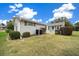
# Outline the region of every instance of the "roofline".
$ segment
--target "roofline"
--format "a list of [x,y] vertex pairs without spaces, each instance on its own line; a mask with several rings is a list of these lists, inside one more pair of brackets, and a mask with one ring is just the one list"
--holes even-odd
[[41,24],[43,23],[36,22],[30,19],[31,20],[19,17],[15,17],[20,19],[21,22],[21,20],[31,22],[41,25],[48,26],[45,24]]

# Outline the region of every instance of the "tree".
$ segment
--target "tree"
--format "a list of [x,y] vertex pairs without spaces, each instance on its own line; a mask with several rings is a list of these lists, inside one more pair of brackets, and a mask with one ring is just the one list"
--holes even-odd
[[65,26],[69,26],[73,27],[73,24],[71,22],[67,21],[65,22]]
[[73,27],[73,24],[68,20],[69,19],[65,17],[61,17],[61,21],[64,21],[65,22],[65,26],[68,26]]
[[74,26],[79,26],[79,22],[78,22],[74,24],[76,25]]
[[69,20],[65,17],[61,17],[61,19],[60,17],[61,21],[65,21],[65,22]]
[[65,22],[65,26],[69,26],[73,27],[73,24],[68,20],[69,19],[65,17],[61,17],[55,20],[58,22]]
[[7,21],[7,29],[14,30],[14,26],[13,21],[9,21],[8,23]]

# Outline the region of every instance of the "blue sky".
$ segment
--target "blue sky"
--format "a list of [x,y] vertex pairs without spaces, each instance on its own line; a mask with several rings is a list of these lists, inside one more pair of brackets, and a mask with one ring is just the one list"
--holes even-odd
[[[0,3],[0,20],[4,20],[2,21],[7,20],[13,19],[11,18],[16,15],[18,13],[24,9],[22,8],[27,8],[27,7],[34,10],[32,11],[38,13],[32,16],[34,17],[30,17],[33,19],[37,20],[41,19],[42,23],[46,23],[46,21],[50,20],[48,19],[53,19],[54,17],[54,15],[56,12],[53,13],[53,12],[55,9],[59,9],[63,4],[64,6],[64,3],[29,3],[21,4],[21,6],[16,8],[17,10],[18,8],[18,11],[11,11],[12,7],[11,9],[10,6],[14,6],[16,4],[14,3]],[[72,23],[77,22],[75,21],[79,21],[79,4],[77,3],[73,3],[72,5],[76,8],[72,10],[67,11],[69,12],[67,13],[72,12],[72,16],[73,17],[69,18]],[[10,11],[12,12],[9,12]],[[15,9],[15,8],[14,8],[14,9]]]

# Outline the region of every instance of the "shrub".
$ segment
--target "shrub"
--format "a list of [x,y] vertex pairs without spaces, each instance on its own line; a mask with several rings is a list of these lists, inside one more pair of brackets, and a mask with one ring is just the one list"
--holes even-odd
[[13,31],[9,32],[9,35],[12,40],[15,39],[20,39],[20,32],[16,31]]
[[73,28],[69,26],[64,26],[66,27],[61,27],[60,30],[60,34],[63,35],[72,35]]
[[22,35],[22,37],[30,37],[30,32],[24,32]]
[[9,29],[6,29],[5,32],[9,33]]
[[14,31],[10,29],[6,29],[5,32],[10,33],[8,32]]
[[60,30],[55,30],[55,34],[60,34]]

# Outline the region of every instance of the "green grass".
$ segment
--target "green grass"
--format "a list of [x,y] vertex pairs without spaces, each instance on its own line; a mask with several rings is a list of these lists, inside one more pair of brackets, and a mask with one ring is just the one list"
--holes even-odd
[[8,34],[4,32],[0,32],[0,55],[20,55],[18,56],[22,55],[31,56],[33,55],[34,56],[38,55],[36,56],[50,56],[48,55],[53,56],[74,56],[72,55],[77,56],[79,56],[79,32],[73,32],[73,35],[71,36],[55,35],[56,34],[47,34],[35,36],[32,36],[28,38],[25,38],[21,40],[7,40],[6,41],[7,37]]
[[0,55],[4,55],[5,53],[6,43],[7,33],[3,32],[0,32]]
[[6,55],[30,55],[30,56],[32,55],[36,56],[34,55],[42,56],[46,55],[45,56],[51,55],[49,56],[60,56],[58,55],[65,56],[69,56],[76,55],[77,56],[78,55],[79,57],[79,32],[73,32],[73,35],[71,36],[55,35],[53,34],[46,34],[37,36],[33,36],[28,38],[24,38],[23,40],[8,40],[7,43],[7,48],[5,56]]

